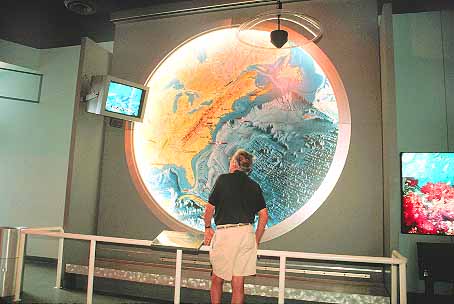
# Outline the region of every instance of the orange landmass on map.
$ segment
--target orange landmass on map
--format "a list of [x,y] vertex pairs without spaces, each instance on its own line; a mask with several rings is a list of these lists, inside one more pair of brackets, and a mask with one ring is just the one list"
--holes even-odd
[[[257,70],[245,70],[252,64],[272,64],[276,57],[271,55],[267,52],[252,52],[246,56],[238,56],[233,48],[228,52],[221,52],[208,57],[204,63],[187,69],[180,69],[177,77],[184,85],[184,90],[172,88],[161,88],[153,97],[153,107],[142,130],[147,141],[140,148],[144,152],[150,165],[155,166],[162,164],[173,164],[185,169],[188,182],[193,186],[195,182],[192,164],[192,159],[212,141],[212,132],[223,115],[232,111],[232,106],[237,99],[249,95],[251,103],[259,96],[267,93],[271,90],[272,84],[262,88],[256,86]],[[295,75],[292,67],[286,65],[285,69],[278,72],[287,75]],[[198,93],[191,104],[187,95],[181,92]],[[213,101],[208,105],[203,105],[207,101]],[[176,100],[177,93],[182,95]]]

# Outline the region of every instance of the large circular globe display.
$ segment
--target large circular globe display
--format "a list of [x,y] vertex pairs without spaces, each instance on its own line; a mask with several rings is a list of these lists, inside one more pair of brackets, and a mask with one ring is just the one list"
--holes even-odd
[[[237,28],[220,28],[194,37],[171,52],[151,74],[147,82],[150,89],[144,122],[126,131],[126,149],[129,166],[135,183],[145,202],[162,221],[175,229],[204,230],[203,211],[212,187],[220,174],[228,172],[229,159],[239,147],[252,153],[255,157],[254,167],[250,177],[260,184],[264,194],[269,212],[269,220],[264,240],[271,239],[292,229],[309,217],[324,201],[336,183],[345,162],[350,136],[350,117],[345,91],[335,69],[321,50],[314,45],[304,48],[297,47],[283,50],[268,50],[252,48],[239,42],[236,37]],[[269,40],[269,33],[262,31],[249,31],[250,39]]]

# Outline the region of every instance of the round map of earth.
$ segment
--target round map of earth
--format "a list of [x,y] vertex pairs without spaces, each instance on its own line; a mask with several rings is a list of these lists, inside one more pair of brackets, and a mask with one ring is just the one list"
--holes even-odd
[[[228,172],[229,159],[240,147],[254,154],[254,165],[250,177],[260,184],[267,204],[269,219],[264,240],[272,239],[299,225],[317,210],[332,190],[340,175],[346,159],[350,137],[350,115],[346,94],[336,70],[329,60],[315,44],[278,50],[260,49],[241,44],[236,37],[237,28],[220,28],[193,37],[168,54],[148,78],[149,95],[143,123],[136,123],[131,130],[126,130],[126,150],[130,172],[138,190],[147,205],[166,224],[175,229],[204,230],[203,211],[213,185],[219,175]],[[248,32],[250,39],[269,40],[269,32],[252,30]]]

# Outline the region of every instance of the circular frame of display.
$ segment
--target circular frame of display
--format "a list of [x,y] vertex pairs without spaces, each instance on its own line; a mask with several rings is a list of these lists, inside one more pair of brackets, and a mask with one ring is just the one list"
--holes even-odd
[[[325,54],[315,43],[311,42],[307,43],[305,37],[300,37],[304,43],[304,49],[320,67],[329,81],[335,95],[339,118],[338,123],[338,135],[335,152],[330,166],[320,186],[314,193],[310,199],[296,212],[278,224],[266,229],[262,238],[262,242],[268,241],[278,237],[290,231],[300,225],[314,213],[325,201],[334,188],[340,176],[345,165],[349,148],[351,133],[351,120],[350,111],[347,94],[338,72],[331,61]],[[133,183],[137,191],[141,198],[154,215],[164,224],[170,228],[177,231],[183,231],[200,232],[198,230],[177,220],[177,219],[167,213],[164,208],[160,206],[149,192],[141,176],[135,159],[134,142],[134,123],[131,123],[130,127],[125,128],[125,152],[127,164]],[[150,74],[145,83],[147,85],[155,73],[166,60],[181,47],[190,41],[211,32],[227,28],[237,28],[238,25],[218,27],[201,33],[188,39],[179,45],[165,56]],[[298,35],[293,35],[293,39],[297,39]],[[303,187],[305,185],[297,185]]]

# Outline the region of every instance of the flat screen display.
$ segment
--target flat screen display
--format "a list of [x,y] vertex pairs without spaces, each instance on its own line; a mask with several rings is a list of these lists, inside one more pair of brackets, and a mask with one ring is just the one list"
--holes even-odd
[[454,235],[454,153],[401,153],[402,201],[402,232],[416,234],[449,235]]
[[105,110],[109,112],[130,116],[135,117],[140,117],[144,92],[142,89],[127,85],[112,81],[110,81],[108,88],[108,94],[106,102]]

